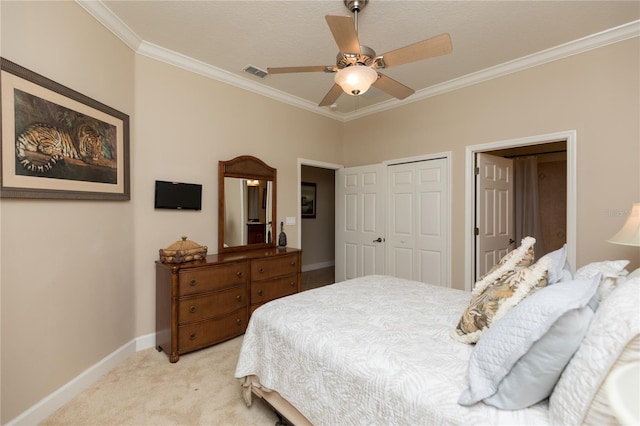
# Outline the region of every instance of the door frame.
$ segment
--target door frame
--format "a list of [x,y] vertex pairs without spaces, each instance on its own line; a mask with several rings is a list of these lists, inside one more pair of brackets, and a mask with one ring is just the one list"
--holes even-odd
[[577,130],[572,130],[558,132],[474,145],[466,146],[465,151],[465,230],[465,290],[471,291],[474,281],[475,260],[474,247],[475,211],[476,207],[475,198],[475,154],[499,149],[512,148],[561,141],[566,141],[567,159],[567,190],[566,223],[567,259],[574,272],[576,268],[576,252],[577,218],[576,214],[577,196]]

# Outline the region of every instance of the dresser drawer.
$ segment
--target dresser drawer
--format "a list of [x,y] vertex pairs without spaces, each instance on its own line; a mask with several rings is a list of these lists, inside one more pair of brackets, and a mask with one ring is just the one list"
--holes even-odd
[[290,255],[276,256],[275,257],[260,259],[255,259],[251,261],[251,277],[252,281],[271,279],[272,278],[297,273],[298,269],[298,257],[295,253]]
[[273,299],[289,295],[297,292],[298,285],[297,280],[297,275],[290,275],[292,276],[278,278],[268,281],[252,282],[251,287],[251,304],[257,304],[263,303]]
[[247,323],[247,309],[245,308],[222,317],[198,322],[181,325],[178,328],[178,341],[179,353],[181,354],[226,340],[244,333]]
[[194,296],[181,299],[178,302],[178,322],[181,324],[187,322],[197,321],[212,317],[230,313],[239,309],[247,306],[246,288],[244,284],[242,285],[202,296]]
[[233,263],[218,265],[212,267],[200,268],[192,268],[180,270],[179,275],[179,292],[180,296],[217,290],[227,287],[246,283],[247,279],[247,266],[246,262]]

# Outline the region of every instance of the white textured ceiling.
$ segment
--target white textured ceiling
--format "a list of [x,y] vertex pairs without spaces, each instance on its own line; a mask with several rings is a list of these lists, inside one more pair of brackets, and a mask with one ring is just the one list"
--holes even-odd
[[385,74],[414,89],[417,93],[401,102],[374,88],[358,98],[342,94],[334,108],[316,107],[333,84],[333,74],[317,73],[279,74],[260,79],[242,71],[245,66],[252,65],[265,70],[269,67],[335,64],[337,47],[325,20],[324,15],[351,15],[341,0],[255,1],[90,1],[76,0],[86,9],[140,53],[183,66],[194,68],[227,82],[321,113],[343,119],[408,102],[437,92],[438,88],[453,87],[451,81],[467,81],[516,70],[602,44],[639,35],[640,1],[435,1],[371,0],[359,15],[358,35],[361,44],[371,47],[379,54],[446,32],[451,35],[453,50],[452,54],[381,70]]

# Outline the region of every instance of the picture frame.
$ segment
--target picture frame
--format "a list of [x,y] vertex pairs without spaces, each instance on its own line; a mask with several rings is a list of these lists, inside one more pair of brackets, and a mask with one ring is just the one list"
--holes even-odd
[[317,203],[316,192],[316,183],[301,182],[301,218],[316,218]]
[[124,201],[130,198],[129,116],[119,111],[14,63],[4,58],[0,58],[0,198],[103,200]]

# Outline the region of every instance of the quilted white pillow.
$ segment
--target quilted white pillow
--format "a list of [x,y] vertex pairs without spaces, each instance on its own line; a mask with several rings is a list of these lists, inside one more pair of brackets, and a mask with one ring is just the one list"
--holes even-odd
[[597,395],[602,393],[602,387],[613,366],[623,360],[640,359],[639,344],[633,344],[640,336],[640,278],[634,278],[621,283],[601,304],[581,345],[563,373],[550,397],[549,408],[549,419],[554,424],[597,424],[597,419],[592,417],[592,402]]
[[522,409],[537,403],[549,396],[561,373],[581,343],[596,309],[590,302],[595,299],[599,278],[588,281],[576,281],[562,282],[535,292],[512,309],[501,319],[493,324],[479,340],[471,355],[469,363],[469,387],[461,395],[458,402],[463,405],[471,405],[480,401],[504,409]]

